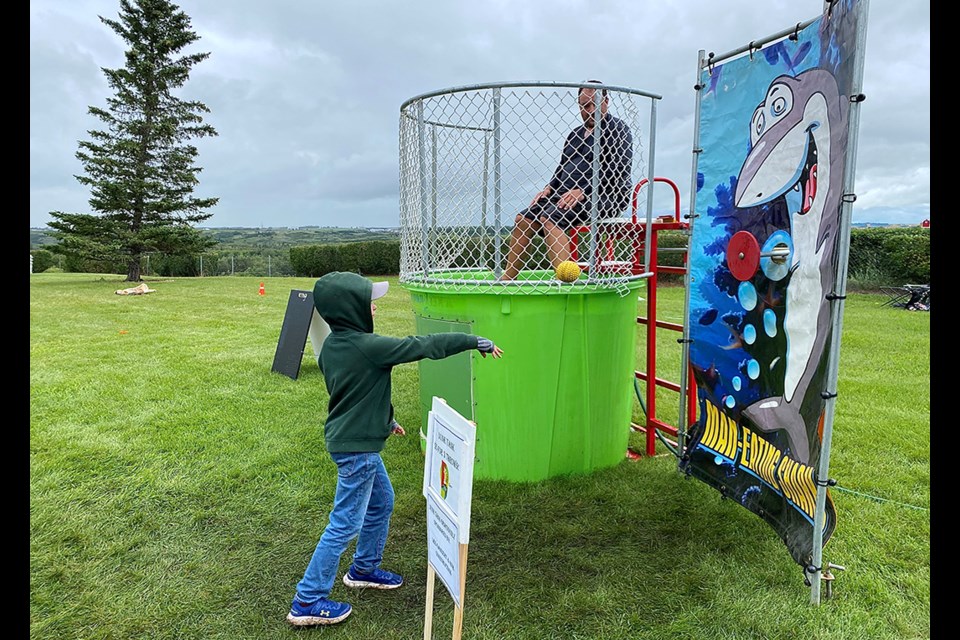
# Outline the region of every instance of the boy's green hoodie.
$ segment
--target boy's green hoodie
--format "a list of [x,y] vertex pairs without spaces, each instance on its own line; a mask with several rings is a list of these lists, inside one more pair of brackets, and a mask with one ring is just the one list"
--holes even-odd
[[393,366],[426,358],[439,359],[478,347],[478,336],[464,333],[445,333],[397,338],[374,334],[371,307],[372,281],[352,272],[331,272],[316,280],[313,292],[314,306],[332,330],[323,343],[318,360],[329,395],[328,413],[325,428],[325,439],[328,452],[348,453],[381,451],[390,432],[394,414],[391,398],[391,372]]

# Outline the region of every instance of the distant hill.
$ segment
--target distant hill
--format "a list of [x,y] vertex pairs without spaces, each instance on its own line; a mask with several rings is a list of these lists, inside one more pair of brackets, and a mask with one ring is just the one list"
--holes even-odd
[[[219,243],[219,249],[256,250],[282,249],[295,246],[343,243],[377,240],[399,240],[399,228],[348,228],[307,226],[293,228],[281,227],[259,228],[227,227],[197,227],[201,232],[210,236]],[[30,228],[30,250],[43,248],[47,245],[56,243],[49,228]]]
[[896,223],[874,222],[855,222],[850,225],[855,228],[914,228],[923,226],[923,224],[904,224]]
[[[378,240],[398,240],[400,231],[398,227],[363,228],[359,227],[342,228],[336,227],[305,226],[292,228],[286,227],[250,228],[242,227],[197,227],[200,231],[213,237],[219,244],[219,250],[260,250],[283,249],[296,246],[343,243]],[[50,228],[30,228],[30,250],[42,248],[46,245],[55,244],[55,240],[49,235]],[[873,222],[858,222],[851,225],[856,228],[904,227],[914,227],[919,225],[901,225]]]

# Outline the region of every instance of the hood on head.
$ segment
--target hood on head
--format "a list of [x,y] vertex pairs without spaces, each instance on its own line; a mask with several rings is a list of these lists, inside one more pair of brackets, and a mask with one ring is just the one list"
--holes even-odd
[[317,311],[330,327],[332,331],[349,330],[372,333],[373,329],[373,318],[371,312],[371,301],[386,294],[387,282],[374,283],[364,277],[352,272],[331,272],[318,279],[314,285],[313,294],[314,305]]

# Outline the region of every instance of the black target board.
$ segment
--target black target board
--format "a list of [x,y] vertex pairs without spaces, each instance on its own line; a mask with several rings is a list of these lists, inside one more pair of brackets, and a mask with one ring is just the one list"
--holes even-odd
[[273,363],[272,370],[296,380],[300,370],[307,338],[315,312],[312,291],[291,290],[289,297]]

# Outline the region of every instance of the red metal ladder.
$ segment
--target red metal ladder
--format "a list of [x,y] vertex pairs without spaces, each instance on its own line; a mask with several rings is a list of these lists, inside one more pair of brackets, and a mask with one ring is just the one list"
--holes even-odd
[[[660,231],[689,229],[689,224],[680,220],[680,194],[676,183],[665,177],[654,177],[654,184],[660,182],[671,186],[674,194],[674,211],[672,215],[659,216],[651,221],[648,239],[646,221],[637,221],[638,193],[649,181],[644,177],[633,189],[631,220],[604,224],[605,246],[597,246],[595,262],[598,270],[628,273],[639,275],[645,272],[644,259],[644,242],[650,241],[650,274],[647,279],[646,316],[637,316],[637,322],[646,326],[646,371],[634,370],[635,379],[646,382],[645,402],[638,397],[644,410],[645,418],[642,424],[631,422],[630,429],[646,434],[644,453],[628,450],[627,455],[632,458],[655,455],[658,432],[675,439],[667,443],[677,450],[678,427],[657,417],[656,390],[660,387],[680,393],[680,384],[657,376],[657,330],[662,329],[683,333],[683,325],[657,320],[657,290],[659,273],[685,275],[688,266],[677,266],[659,265],[658,235]],[[692,424],[696,417],[696,388],[691,369],[689,371],[686,404],[687,424]],[[589,226],[572,227],[570,243],[571,258],[587,271],[590,264],[581,260],[578,252],[579,234],[591,231]],[[630,239],[632,243],[631,262],[614,262],[613,247],[614,240]],[[684,265],[688,264],[687,248],[682,248]]]
[[[678,427],[658,418],[656,393],[658,386],[680,393],[680,384],[657,376],[657,329],[671,330],[683,334],[684,325],[659,320],[657,316],[657,299],[658,277],[659,273],[685,275],[689,264],[687,247],[680,249],[683,255],[683,266],[659,265],[658,232],[668,230],[688,230],[689,224],[680,219],[680,194],[676,183],[664,177],[654,177],[654,183],[661,182],[669,185],[674,193],[674,212],[672,216],[661,216],[653,220],[650,226],[650,237],[644,239],[650,242],[650,270],[652,274],[647,280],[646,316],[637,316],[637,322],[646,326],[646,371],[635,370],[635,379],[646,382],[644,409],[645,421],[641,424],[631,422],[631,429],[645,434],[645,448],[643,453],[628,451],[629,457],[652,456],[656,454],[657,431],[670,437],[665,440],[677,451]],[[688,369],[688,384],[685,406],[688,425],[696,420],[696,388],[692,374],[692,369]],[[634,188],[632,203],[632,221],[637,224],[637,200],[639,192],[648,183],[645,177]],[[643,247],[634,257],[634,262],[639,262],[639,270],[643,270]]]

